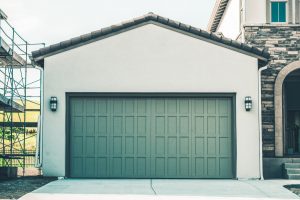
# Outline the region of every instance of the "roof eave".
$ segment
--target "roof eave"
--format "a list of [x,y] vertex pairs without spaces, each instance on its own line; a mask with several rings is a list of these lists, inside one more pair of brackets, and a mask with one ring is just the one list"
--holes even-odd
[[84,45],[97,41],[111,36],[117,34],[151,23],[156,24],[193,37],[204,40],[211,43],[249,55],[257,58],[261,60],[267,61],[270,55],[265,51],[259,49],[239,42],[231,39],[216,35],[216,34],[207,32],[189,25],[178,22],[152,13],[148,13],[148,14],[138,18],[124,22],[120,24],[108,27],[77,37],[46,47],[36,51],[32,52],[32,57],[35,63],[37,63],[41,66],[43,63],[44,58],[78,47]]

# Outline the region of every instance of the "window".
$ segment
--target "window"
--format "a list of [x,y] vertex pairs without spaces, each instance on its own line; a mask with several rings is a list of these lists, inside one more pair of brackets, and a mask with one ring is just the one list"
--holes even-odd
[[271,2],[271,22],[286,22],[286,5],[287,3],[283,1],[278,1],[276,2]]

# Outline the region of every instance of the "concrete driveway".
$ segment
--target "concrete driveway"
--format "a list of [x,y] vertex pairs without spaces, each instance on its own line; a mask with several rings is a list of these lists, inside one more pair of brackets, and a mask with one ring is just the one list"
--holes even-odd
[[82,179],[67,179],[52,182],[22,197],[21,200],[35,200],[39,199],[48,200],[55,200],[59,199],[70,200],[84,199],[93,200],[99,199],[104,200],[135,200],[139,199],[152,200],[163,200],[172,199],[177,200],[182,199],[186,200],[191,199],[203,200],[218,199],[226,199],[230,200],[241,199],[297,199],[299,197],[283,187],[283,185],[292,184],[300,184],[300,181],[278,180],[270,180],[266,181],[250,180],[245,181],[231,180],[156,180],[158,179],[150,180],[130,180],[122,179],[124,180],[109,179],[111,180],[101,179],[90,180]]

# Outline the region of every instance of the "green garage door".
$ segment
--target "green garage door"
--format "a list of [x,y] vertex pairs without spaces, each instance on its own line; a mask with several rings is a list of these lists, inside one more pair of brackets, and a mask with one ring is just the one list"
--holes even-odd
[[232,98],[163,98],[89,97],[71,97],[70,101],[69,124],[69,144],[70,148],[69,163],[69,177],[128,178],[233,178],[232,137]]

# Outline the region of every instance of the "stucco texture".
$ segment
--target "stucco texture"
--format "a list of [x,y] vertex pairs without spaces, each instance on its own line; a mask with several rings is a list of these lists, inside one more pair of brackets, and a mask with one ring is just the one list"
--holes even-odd
[[[150,23],[146,25],[76,48],[45,58],[44,75],[44,118],[43,141],[43,173],[47,176],[65,176],[65,144],[66,92],[75,92],[164,92],[185,93],[189,92],[200,93],[236,93],[236,105],[237,163],[236,170],[237,178],[259,178],[259,132],[258,109],[258,74],[257,59],[217,45]],[[49,100],[51,96],[58,96],[58,110],[52,113],[49,107]],[[244,106],[244,96],[251,96],[253,100],[253,108],[250,112],[246,112]]]

